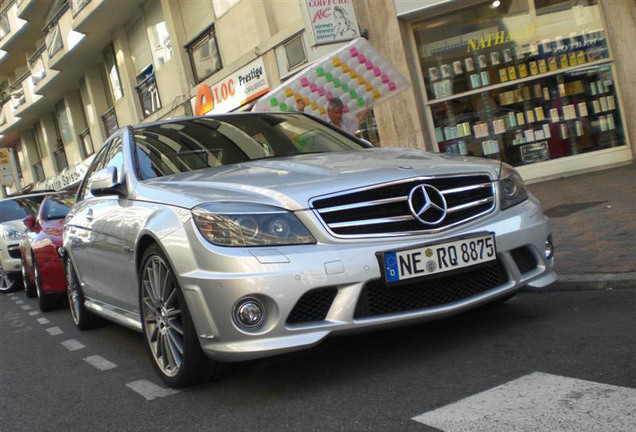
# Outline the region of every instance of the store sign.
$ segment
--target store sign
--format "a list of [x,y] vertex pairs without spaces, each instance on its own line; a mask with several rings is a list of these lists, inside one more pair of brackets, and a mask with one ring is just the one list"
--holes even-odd
[[61,190],[82,180],[88,169],[93,158],[93,155],[80,163],[64,169],[61,173],[54,177],[45,181],[44,186],[45,189]]
[[9,150],[3,147],[0,151],[0,180],[2,184],[6,186],[10,186],[13,184],[14,180],[13,174],[11,168],[10,161]]
[[468,47],[467,52],[472,52],[498,45],[525,38],[534,35],[536,31],[534,24],[528,24],[524,26],[518,26],[508,30],[503,30],[486,34],[478,38],[473,38],[468,40]]
[[195,97],[191,99],[192,108],[195,115],[226,113],[231,111],[265,94],[269,91],[269,85],[265,71],[265,67],[262,58],[258,59],[211,86],[204,83],[199,86]]
[[316,45],[326,44],[351,40],[359,36],[358,26],[353,7],[353,0],[305,0]]

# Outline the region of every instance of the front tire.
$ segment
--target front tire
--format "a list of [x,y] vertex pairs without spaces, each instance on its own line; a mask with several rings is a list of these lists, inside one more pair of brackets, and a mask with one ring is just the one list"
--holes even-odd
[[33,262],[34,272],[35,285],[39,303],[39,308],[42,312],[46,312],[62,307],[62,298],[58,294],[48,293],[44,293],[43,288],[42,276],[36,262],[34,258]]
[[72,263],[69,256],[65,261],[65,271],[67,282],[67,295],[72,318],[76,326],[81,330],[86,330],[98,326],[100,322],[100,318],[93,314],[84,307],[84,298],[83,293]]
[[25,291],[26,297],[31,298],[35,298],[37,295],[36,288],[34,284],[29,280],[26,267],[26,262],[22,262],[22,276],[24,289]]
[[221,365],[207,358],[202,350],[182,292],[166,257],[157,245],[152,245],[144,253],[140,270],[139,288],[140,296],[140,307],[144,340],[151,357],[154,368],[163,381],[171,387],[183,387],[201,382],[218,373]]

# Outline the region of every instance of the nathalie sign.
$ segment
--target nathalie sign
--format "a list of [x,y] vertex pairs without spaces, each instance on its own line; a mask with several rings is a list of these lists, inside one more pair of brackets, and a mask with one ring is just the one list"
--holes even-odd
[[259,58],[211,86],[205,83],[201,84],[197,89],[196,96],[191,99],[192,108],[195,115],[201,115],[215,113],[226,113],[247,103],[265,94],[269,91],[269,85],[265,71],[265,67],[262,58]]
[[352,2],[352,0],[305,0],[310,22],[312,27],[314,38],[316,45],[326,44],[351,40],[359,36],[359,32]]

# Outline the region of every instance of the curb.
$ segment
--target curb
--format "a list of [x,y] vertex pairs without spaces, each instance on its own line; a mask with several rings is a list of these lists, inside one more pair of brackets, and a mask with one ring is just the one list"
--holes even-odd
[[[540,292],[561,291],[596,290],[607,290],[631,288],[636,288],[636,272],[626,272],[624,273],[598,273],[590,274],[568,275],[559,274],[558,281]],[[530,290],[526,289],[525,291],[532,292],[536,292],[536,290]]]

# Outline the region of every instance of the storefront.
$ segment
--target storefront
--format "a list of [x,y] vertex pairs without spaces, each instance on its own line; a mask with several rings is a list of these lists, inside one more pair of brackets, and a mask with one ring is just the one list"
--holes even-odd
[[465,2],[466,7],[457,9],[458,2],[446,2],[453,10],[438,8],[410,14],[415,58],[420,67],[419,75],[430,137],[436,151],[500,159],[517,167],[526,178],[538,178],[627,161],[633,158],[626,128],[615,64],[599,0],[493,0],[486,2]]

